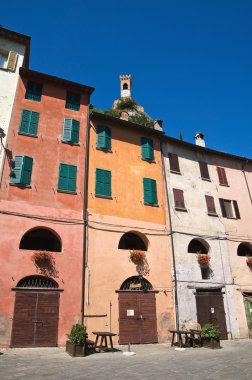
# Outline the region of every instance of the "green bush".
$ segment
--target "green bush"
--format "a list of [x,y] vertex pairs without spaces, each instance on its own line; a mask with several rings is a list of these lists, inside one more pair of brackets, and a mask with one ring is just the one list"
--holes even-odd
[[70,343],[75,344],[83,344],[85,335],[86,335],[86,326],[79,324],[75,324],[74,326],[73,324],[70,334],[67,334],[68,338],[70,342]]
[[130,121],[137,124],[143,125],[147,127],[153,127],[154,125],[153,121],[149,119],[149,118],[144,115],[131,115],[133,116],[129,116],[129,121]]
[[220,337],[220,331],[218,327],[212,324],[205,324],[202,329],[202,336],[207,339],[212,339],[210,338],[217,339]]
[[135,100],[129,97],[125,98],[121,98],[118,102],[116,106],[117,109],[120,110],[132,110],[137,108],[137,104]]

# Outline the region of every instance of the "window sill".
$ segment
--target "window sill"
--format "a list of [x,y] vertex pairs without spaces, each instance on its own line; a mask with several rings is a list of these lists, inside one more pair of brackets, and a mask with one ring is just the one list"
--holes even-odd
[[0,70],[5,71],[11,72],[15,72],[17,70],[15,69],[16,70],[11,70],[7,68],[0,68]]
[[95,197],[99,198],[103,198],[111,200],[113,200],[113,197],[111,196],[102,195],[98,194],[95,194]]
[[156,163],[156,161],[154,160],[143,158],[142,157],[142,161],[145,161],[149,163]]
[[235,217],[231,217],[227,216],[224,218],[236,220],[238,219]]
[[74,192],[66,190],[61,190],[57,189],[57,192],[60,193],[64,193],[68,194],[77,195],[77,192],[76,191]]
[[110,149],[103,148],[99,147],[96,147],[96,150],[98,150],[102,151],[106,153],[112,153],[114,152]]
[[144,201],[144,205],[154,207],[159,207],[159,205],[157,204],[145,203]]
[[27,185],[16,183],[9,183],[10,186],[13,186],[21,188],[26,188],[31,189],[32,188],[31,185]]
[[42,101],[40,100],[42,99],[38,100],[27,98],[25,96],[25,100],[28,100],[34,102],[40,103]]
[[231,187],[227,184],[223,184],[219,183],[220,186],[229,187]]
[[178,173],[178,171],[170,170],[170,172],[174,174],[181,175],[181,174],[180,170]]
[[208,178],[201,177],[202,180],[209,182],[211,182],[211,180],[212,179]]
[[74,146],[80,146],[80,143],[75,143],[68,141],[64,141],[62,140],[60,141],[64,144],[66,144]]
[[188,212],[186,208],[175,207],[175,210],[184,212]]
[[65,109],[67,109],[71,111],[79,112],[80,111],[80,107],[79,109],[75,109],[65,106]]
[[218,217],[218,214],[216,213],[212,213],[208,212],[208,214],[209,216]]
[[28,133],[18,132],[19,136],[20,135],[26,136],[34,138],[38,138],[38,135],[33,135]]

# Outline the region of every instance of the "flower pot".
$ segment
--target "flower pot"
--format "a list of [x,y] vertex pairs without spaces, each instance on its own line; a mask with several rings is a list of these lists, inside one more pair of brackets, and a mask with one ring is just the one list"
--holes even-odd
[[220,344],[220,340],[217,338],[203,338],[203,347],[213,349],[219,349],[221,348]]
[[69,341],[67,341],[66,344],[66,351],[70,356],[75,357],[84,357],[85,355],[85,344],[80,345],[78,344],[73,344]]

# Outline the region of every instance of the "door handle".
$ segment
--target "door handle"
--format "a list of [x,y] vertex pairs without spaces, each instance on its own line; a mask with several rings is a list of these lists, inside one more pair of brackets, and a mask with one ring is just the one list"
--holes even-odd
[[145,318],[141,315],[138,317],[136,318],[139,320],[144,320]]

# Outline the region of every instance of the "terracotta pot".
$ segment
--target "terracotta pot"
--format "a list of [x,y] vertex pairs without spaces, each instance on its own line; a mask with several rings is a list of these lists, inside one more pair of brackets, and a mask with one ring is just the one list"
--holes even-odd
[[203,338],[203,347],[213,349],[219,349],[221,348],[220,344],[220,340],[218,338],[214,338],[206,339],[208,338]]
[[67,341],[66,344],[66,351],[70,356],[75,357],[84,357],[85,355],[85,346],[84,344],[80,345],[76,344],[73,344],[69,341]]

